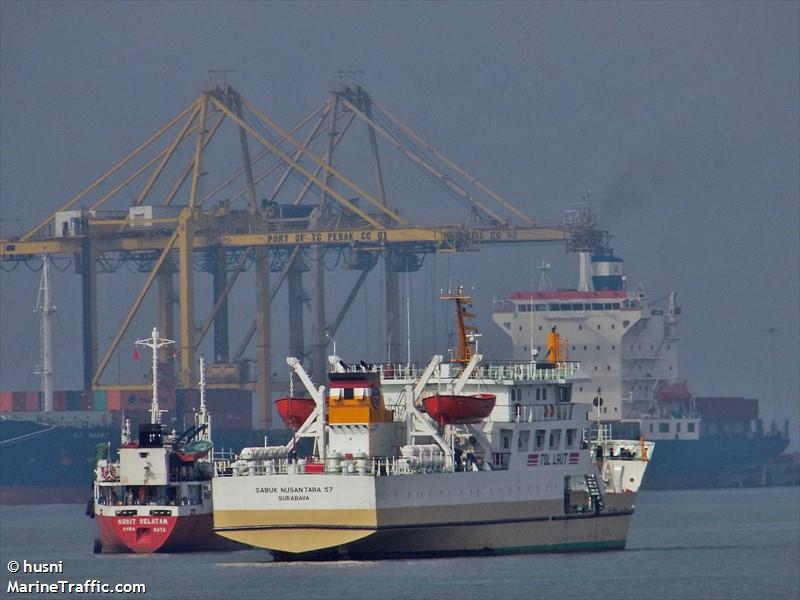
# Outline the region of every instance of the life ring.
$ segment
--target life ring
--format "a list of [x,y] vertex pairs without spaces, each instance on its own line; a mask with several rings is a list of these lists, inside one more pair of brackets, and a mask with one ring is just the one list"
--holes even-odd
[[116,480],[116,473],[113,467],[102,468],[102,474],[105,481],[112,481]]

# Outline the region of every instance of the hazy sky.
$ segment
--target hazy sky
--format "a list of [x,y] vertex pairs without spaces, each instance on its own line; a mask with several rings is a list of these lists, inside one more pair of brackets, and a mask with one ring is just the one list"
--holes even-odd
[[[591,190],[601,225],[612,233],[615,252],[625,258],[630,284],[642,283],[653,299],[676,289],[683,309],[681,368],[695,394],[759,396],[764,416],[771,416],[769,374],[775,377],[776,417],[798,419],[800,252],[798,2],[643,3],[390,3],[4,2],[0,4],[0,224],[3,235],[19,234],[79,191],[196,97],[208,82],[210,69],[236,69],[228,80],[279,123],[288,126],[322,102],[337,80],[337,70],[364,70],[360,79],[375,99],[539,222],[558,223],[563,210]],[[496,250],[473,255],[430,258],[412,279],[412,352],[419,361],[445,346],[443,315],[433,299],[440,288],[454,282],[473,288],[487,353],[503,358],[511,353],[506,337],[491,324],[491,300],[530,286],[539,276],[530,267],[544,259],[552,262],[556,285],[574,286],[574,258],[559,245]],[[13,273],[0,272],[0,389],[36,389],[36,316],[31,312],[39,279],[23,265]],[[79,278],[68,270],[57,274],[56,388],[77,388],[81,385]],[[376,271],[336,338],[340,352],[380,357],[380,276]],[[101,345],[111,336],[144,277],[126,273],[101,278],[101,300],[107,307],[101,326]],[[436,200],[431,214],[439,221],[462,220],[464,211],[388,168],[389,199],[399,207]],[[148,333],[153,311],[134,322],[118,362],[123,379],[141,380],[142,366],[129,361],[132,338]],[[286,343],[280,323],[276,325],[275,360],[281,362]],[[775,326],[773,362],[766,329]],[[334,315],[344,296],[330,299],[329,314]],[[239,296],[243,313],[252,302],[245,290]],[[285,314],[285,298],[276,305],[276,315]],[[198,276],[201,300],[207,279]],[[249,323],[235,321],[234,333]]]

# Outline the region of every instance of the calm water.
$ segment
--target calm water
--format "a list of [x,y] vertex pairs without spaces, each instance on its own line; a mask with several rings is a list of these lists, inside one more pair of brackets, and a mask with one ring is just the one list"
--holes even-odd
[[800,488],[773,488],[668,492],[645,492],[640,495],[626,550],[618,552],[478,558],[326,563],[271,563],[266,552],[251,550],[228,553],[201,553],[177,555],[93,555],[94,523],[84,516],[84,506],[0,507],[0,598],[19,596],[7,594],[9,560],[64,561],[64,574],[17,575],[18,581],[44,581],[99,579],[107,583],[146,583],[145,599],[163,599],[396,598],[422,599],[523,598],[594,599],[800,598]]

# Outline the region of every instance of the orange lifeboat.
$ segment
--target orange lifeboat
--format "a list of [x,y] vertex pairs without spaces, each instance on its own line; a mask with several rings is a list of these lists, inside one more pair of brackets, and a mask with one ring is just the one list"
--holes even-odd
[[441,425],[472,423],[478,422],[490,415],[494,407],[496,399],[494,394],[482,393],[484,394],[465,395],[439,394],[423,398],[423,404],[427,413]]
[[276,400],[275,404],[280,415],[284,422],[292,428],[297,429],[305,422],[315,409],[315,402],[313,399],[297,397],[284,397]]

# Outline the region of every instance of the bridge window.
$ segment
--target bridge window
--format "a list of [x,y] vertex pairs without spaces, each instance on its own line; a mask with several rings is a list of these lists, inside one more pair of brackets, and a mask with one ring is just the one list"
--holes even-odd
[[560,309],[560,305],[558,304],[549,304],[548,306],[550,311],[559,311]]
[[696,432],[695,431],[695,424],[694,422],[691,422],[687,423],[687,432],[692,433]]
[[539,312],[546,311],[547,309],[547,305],[545,304],[536,304],[535,307],[535,311]]
[[530,438],[530,432],[528,429],[523,431],[519,431],[518,444],[518,452],[526,452],[528,449]]
[[620,307],[620,303],[614,303],[613,306],[614,309],[619,309]]
[[534,446],[534,450],[541,450],[544,448],[545,438],[545,434],[546,434],[545,430],[538,429],[535,431]]
[[594,303],[591,305],[592,309],[593,310],[603,310],[603,304],[601,303]]
[[579,304],[572,304],[572,310],[583,310],[583,304],[581,303]]
[[668,423],[663,422],[659,423],[659,432],[662,433],[668,433],[670,429],[670,424]]
[[566,429],[566,448],[570,449],[575,447],[576,442],[577,438],[577,429]]
[[561,303],[560,306],[561,311],[570,311],[571,309],[571,305],[567,303]]

